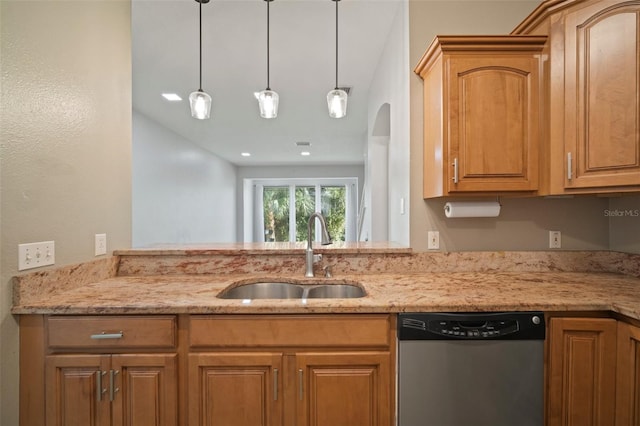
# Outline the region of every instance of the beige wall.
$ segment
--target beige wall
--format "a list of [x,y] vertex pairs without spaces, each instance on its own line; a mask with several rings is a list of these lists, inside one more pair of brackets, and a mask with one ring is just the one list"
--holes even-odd
[[[563,249],[607,249],[609,244],[609,223],[602,213],[608,207],[608,200],[594,197],[586,197],[570,199],[501,199],[502,212],[499,218],[466,219],[446,219],[443,210],[444,200],[422,200],[422,134],[422,80],[411,72],[410,81],[411,123],[410,135],[411,141],[411,208],[410,212],[411,228],[411,246],[418,251],[427,250],[427,232],[434,229],[440,232],[441,250],[451,251],[470,250],[537,250],[548,249],[548,230],[561,230]],[[410,34],[410,67],[415,66],[434,36],[440,34],[507,34],[538,5],[540,1],[449,1],[409,0]]]
[[10,278],[17,274],[17,247],[19,243],[54,240],[56,247],[56,266],[94,260],[94,233],[107,233],[109,250],[130,247],[131,230],[131,106],[130,1],[91,2],[87,1],[4,1],[0,3],[2,95],[1,102],[1,250],[2,255],[0,291],[0,425],[18,425],[18,332],[16,320],[10,313],[11,299]]
[[607,210],[607,215],[609,222],[610,250],[634,253],[640,253],[640,195],[635,195],[616,198],[611,198]]

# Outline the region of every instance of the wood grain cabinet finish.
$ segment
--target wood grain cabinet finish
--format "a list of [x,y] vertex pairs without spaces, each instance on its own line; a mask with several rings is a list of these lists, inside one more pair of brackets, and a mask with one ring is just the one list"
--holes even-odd
[[333,426],[338,425],[361,426],[393,426],[395,387],[395,317],[391,315],[346,315],[238,315],[190,316],[189,391],[189,426],[215,425],[234,426]]
[[540,129],[540,100],[542,81],[541,53],[547,36],[437,36],[414,71],[424,79],[424,172],[423,192],[424,198],[469,194],[534,193],[538,188]]
[[374,426],[391,425],[393,416],[389,402],[392,396],[390,354],[386,352],[371,352],[355,353],[300,353],[296,355],[296,367],[298,382],[298,390],[297,425],[306,426],[331,426],[338,425],[361,426]]
[[20,361],[21,365],[20,384],[20,425],[28,426],[178,426],[178,384],[177,317],[169,315],[127,316],[61,316],[29,315],[20,317]]
[[549,334],[547,411],[547,426],[582,426],[586,425],[601,426],[613,425],[615,420],[616,370],[616,320],[607,318],[550,318]]
[[[564,185],[566,189],[624,187],[640,184],[640,1],[620,2],[602,1],[568,12],[562,21],[564,28],[564,102],[565,120]],[[552,102],[562,101],[562,97],[552,98]]]
[[197,353],[189,355],[189,423],[193,426],[215,425],[234,426],[277,426],[282,425],[284,391],[282,378],[283,370],[283,353],[264,352],[254,353],[245,352],[233,353]]
[[616,426],[640,426],[640,328],[630,324],[619,322],[618,325],[617,376],[616,409]]
[[177,426],[177,354],[148,354],[144,355],[132,354],[108,355],[49,355],[46,360],[46,426]]

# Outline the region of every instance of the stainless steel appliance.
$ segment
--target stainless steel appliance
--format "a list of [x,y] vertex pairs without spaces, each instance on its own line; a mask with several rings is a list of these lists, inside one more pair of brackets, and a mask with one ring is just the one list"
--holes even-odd
[[398,328],[399,345],[398,426],[543,426],[543,350],[545,334],[544,314],[540,312],[524,312],[502,313],[408,313],[399,315]]

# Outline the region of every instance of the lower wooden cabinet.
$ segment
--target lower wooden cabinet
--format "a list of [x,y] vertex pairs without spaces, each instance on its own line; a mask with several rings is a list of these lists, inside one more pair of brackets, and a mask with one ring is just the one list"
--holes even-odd
[[549,344],[547,378],[548,382],[547,403],[547,426],[577,426],[594,425],[608,426],[614,424],[616,408],[616,320],[608,318],[550,318],[549,333],[547,337]]
[[640,328],[627,323],[619,322],[618,325],[617,376],[616,403],[616,415],[615,426],[636,426],[640,425]]
[[260,425],[269,426],[282,425],[283,399],[282,367],[283,363],[283,353],[264,352],[264,353],[236,352],[232,353],[201,353],[189,354],[189,425],[201,425],[248,426]]
[[389,315],[246,315],[190,316],[190,351],[188,358],[189,425],[254,426],[392,426],[394,421],[395,375],[395,316]]
[[392,374],[389,353],[379,352],[366,352],[364,353],[301,353],[296,355],[296,369],[298,384],[296,411],[297,425],[322,426],[346,425],[351,426],[374,426],[391,425],[392,416],[391,407]]
[[72,354],[46,356],[46,426],[135,426],[142,425],[177,426],[177,354],[149,354],[85,355]]
[[392,376],[389,352],[375,352],[282,353],[274,352],[252,353],[247,352],[231,353],[198,353],[189,355],[189,421],[191,426],[217,425],[232,426],[252,426],[257,425],[272,426],[286,424],[325,426],[345,425],[354,426],[366,426],[391,425],[392,414],[391,407]]

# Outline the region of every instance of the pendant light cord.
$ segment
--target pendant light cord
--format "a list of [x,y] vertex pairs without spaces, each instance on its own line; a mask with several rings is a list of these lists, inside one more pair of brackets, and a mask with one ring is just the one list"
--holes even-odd
[[270,16],[269,18],[270,2],[273,0],[266,0],[267,4],[267,85],[266,90],[271,90],[270,87]]
[[199,66],[199,91],[202,91],[202,1],[204,0],[198,0],[199,4]]
[[339,0],[332,0],[335,1],[336,7],[336,78],[335,89],[338,90],[338,6]]

